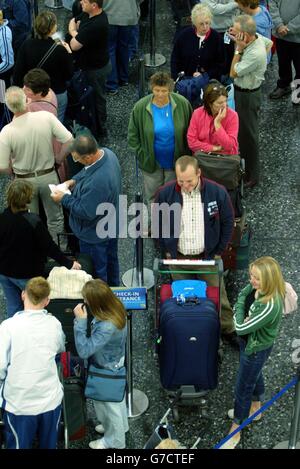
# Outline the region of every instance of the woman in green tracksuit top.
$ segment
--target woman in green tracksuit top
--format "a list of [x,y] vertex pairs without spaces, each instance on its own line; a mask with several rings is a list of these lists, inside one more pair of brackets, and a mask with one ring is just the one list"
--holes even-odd
[[[230,432],[234,431],[242,422],[261,407],[261,403],[264,398],[264,384],[262,369],[271,352],[275,340],[279,332],[283,309],[285,292],[285,285],[279,264],[271,257],[262,257],[251,263],[249,268],[250,282],[240,293],[234,309],[234,321],[237,334],[240,340],[240,362],[235,389],[235,398],[234,409],[229,409],[228,416],[234,420]],[[225,449],[233,449],[239,443],[240,433],[238,432],[220,448]],[[261,413],[254,419],[259,421]]]

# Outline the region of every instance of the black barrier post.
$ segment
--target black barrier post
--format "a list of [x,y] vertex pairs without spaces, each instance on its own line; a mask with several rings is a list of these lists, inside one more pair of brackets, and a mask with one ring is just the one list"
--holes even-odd
[[62,0],[45,0],[45,7],[49,8],[58,9],[63,7],[62,2]]
[[295,387],[295,391],[293,411],[290,432],[290,437],[288,441],[284,441],[277,444],[273,449],[300,449],[300,441],[298,441],[300,437],[300,368],[298,368],[297,373],[297,382]]
[[145,65],[149,67],[157,67],[162,65],[166,62],[166,58],[161,54],[156,53],[156,0],[150,0],[150,12],[149,16],[150,20],[150,53],[145,55]]
[[132,311],[127,310],[127,331],[126,354],[127,378],[127,394],[128,416],[130,418],[136,418],[143,414],[147,409],[149,405],[149,401],[145,393],[137,389],[133,388],[133,382],[132,359]]
[[[139,287],[143,286],[144,284],[143,261],[144,263],[143,256],[143,238],[139,235],[136,240],[136,273],[137,283]],[[137,205],[142,203],[142,199],[141,194],[139,191],[136,195],[136,201]]]
[[298,437],[299,439],[300,425],[299,427],[300,419],[300,368],[299,368],[297,373],[298,379],[298,381],[295,388],[295,394],[294,403],[293,414],[291,424],[290,437],[288,447],[288,449],[296,449],[297,443]]
[[140,57],[138,61],[138,91],[139,99],[140,99],[145,96],[145,61],[144,57]]
[[[146,287],[148,290],[154,286],[154,278],[153,271],[150,269],[142,267],[144,262],[143,255],[143,238],[140,233],[136,238],[135,243],[135,254],[136,266],[132,269],[127,270],[122,277],[123,284],[127,287]],[[135,198],[136,207],[137,207],[136,211],[139,212],[143,220],[143,211],[144,207],[142,204],[142,197],[140,192],[137,192]],[[137,226],[137,231],[141,233],[141,226]]]

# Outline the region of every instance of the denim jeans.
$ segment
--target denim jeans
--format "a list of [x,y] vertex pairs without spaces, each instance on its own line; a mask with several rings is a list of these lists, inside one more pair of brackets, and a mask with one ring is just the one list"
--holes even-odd
[[67,107],[68,101],[67,91],[64,92],[59,94],[56,94],[58,107],[57,112],[57,117],[60,121],[62,123],[64,122],[65,112]]
[[128,47],[129,55],[129,60],[133,59],[137,54],[138,53],[139,43],[139,24],[133,26],[130,34],[130,39]]
[[119,402],[109,402],[93,401],[94,407],[98,421],[103,425],[105,432],[103,437],[102,442],[106,448],[110,448],[125,449],[125,433],[129,430],[128,423],[126,403],[126,397],[124,397],[123,401]]
[[262,369],[272,350],[272,346],[267,349],[248,355],[245,354],[246,341],[240,339],[240,362],[238,374],[236,382],[235,391],[234,418],[235,423],[240,424],[248,417],[252,401],[264,401],[264,381],[262,371]]
[[24,310],[23,302],[21,297],[21,293],[24,289],[26,284],[29,279],[18,279],[10,277],[0,274],[0,283],[4,292],[6,298],[7,312],[7,317],[13,316],[16,312]]
[[132,37],[132,31],[135,26],[123,26],[109,25],[109,51],[110,59],[112,66],[112,70],[107,80],[106,86],[108,90],[117,90],[120,83],[124,83],[128,82],[129,51],[129,47]]
[[80,252],[85,253],[90,255],[93,261],[96,277],[99,278],[108,283],[109,286],[120,286],[119,273],[118,250],[118,239],[109,239],[107,240],[103,240],[103,242],[96,244],[92,244],[84,242],[80,240]]

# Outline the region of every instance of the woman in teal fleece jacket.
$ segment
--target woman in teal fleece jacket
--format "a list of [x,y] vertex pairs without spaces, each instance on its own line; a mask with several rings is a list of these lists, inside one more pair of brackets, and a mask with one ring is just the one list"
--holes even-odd
[[[280,267],[276,260],[271,257],[262,257],[251,263],[249,268],[250,282],[240,293],[234,309],[234,321],[237,334],[240,338],[240,362],[235,389],[235,398],[234,409],[229,409],[228,416],[234,419],[230,432],[234,431],[247,417],[260,409],[264,394],[264,384],[262,369],[271,352],[275,340],[278,335],[282,316],[285,292],[285,286]],[[240,440],[240,432],[238,432],[220,448],[225,449],[234,449]],[[254,419],[259,421],[261,413]]]
[[177,159],[181,156],[190,154],[187,143],[186,135],[192,113],[192,108],[189,102],[182,96],[172,92],[175,84],[167,72],[158,72],[150,77],[150,85],[151,93],[138,101],[132,110],[128,130],[128,139],[129,147],[136,153],[139,166],[143,173],[144,191],[144,201],[150,204],[154,199],[155,194],[158,188],[167,182],[175,178],[174,166]]

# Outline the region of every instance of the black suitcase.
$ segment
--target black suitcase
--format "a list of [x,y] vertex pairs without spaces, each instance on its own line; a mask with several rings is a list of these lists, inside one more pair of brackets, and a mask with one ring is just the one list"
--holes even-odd
[[159,342],[159,349],[160,375],[162,386],[168,390],[174,390],[183,385],[194,385],[196,393],[202,390],[210,390],[216,388],[218,375],[218,355],[220,332],[220,323],[216,306],[211,300],[204,298],[198,298],[187,300],[183,303],[178,303],[176,298],[170,298],[163,303],[160,313]]
[[76,441],[84,439],[86,435],[86,403],[84,395],[84,382],[81,378],[73,377],[63,378],[64,397],[63,400],[63,412],[62,416],[64,428],[64,432],[65,446],[68,447],[70,441]]

